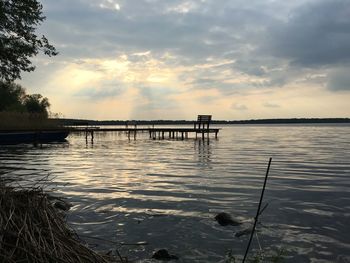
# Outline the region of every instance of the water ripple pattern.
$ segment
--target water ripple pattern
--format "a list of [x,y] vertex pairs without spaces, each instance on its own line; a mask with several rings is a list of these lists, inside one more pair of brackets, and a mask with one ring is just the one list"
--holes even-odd
[[[56,193],[67,198],[73,205],[67,221],[91,244],[102,250],[114,249],[110,243],[88,238],[87,236],[100,238],[116,242],[135,243],[145,240],[149,245],[139,246],[121,246],[121,253],[138,260],[149,258],[156,249],[165,248],[180,257],[179,262],[224,262],[225,255],[230,250],[239,257],[243,254],[249,236],[235,237],[235,233],[242,230],[251,223],[256,209],[269,156],[273,158],[264,201],[270,203],[262,216],[258,234],[261,246],[267,251],[285,248],[286,262],[349,262],[350,258],[350,125],[238,125],[234,126],[224,126],[217,140],[204,141],[192,139],[184,140],[150,140],[147,134],[139,135],[136,140],[128,140],[126,134],[116,133],[96,134],[94,143],[86,144],[84,136],[71,134],[65,144],[47,144],[40,147],[29,145],[0,146],[0,174],[4,177],[29,182],[48,175],[52,180]],[[213,217],[222,210],[246,222],[241,226],[219,226]],[[259,249],[256,240],[252,248]]]

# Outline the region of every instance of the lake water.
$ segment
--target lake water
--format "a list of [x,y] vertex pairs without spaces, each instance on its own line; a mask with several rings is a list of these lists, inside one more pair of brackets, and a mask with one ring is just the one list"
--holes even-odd
[[[128,243],[147,242],[147,245],[130,245],[118,246],[120,252],[133,260],[149,259],[155,250],[165,248],[180,258],[178,262],[222,262],[230,249],[237,259],[243,256],[249,236],[235,237],[235,233],[247,227],[255,215],[269,157],[273,158],[263,202],[269,204],[261,217],[258,234],[259,244],[254,237],[252,248],[256,250],[260,246],[266,251],[275,251],[284,248],[287,262],[350,262],[350,125],[236,125],[223,127],[217,140],[213,138],[208,141],[191,139],[185,140],[150,140],[147,134],[139,135],[136,140],[129,141],[125,134],[111,133],[96,135],[94,144],[86,144],[84,136],[70,135],[66,143],[44,145],[38,148],[31,145],[0,146],[0,174],[32,181],[49,174],[55,183],[56,193],[67,198],[73,205],[67,219],[71,226],[93,247],[104,250],[113,249],[116,245],[103,240]],[[213,219],[216,214],[223,211],[246,221],[241,227],[221,226]],[[104,240],[93,239],[86,236],[100,238]]]

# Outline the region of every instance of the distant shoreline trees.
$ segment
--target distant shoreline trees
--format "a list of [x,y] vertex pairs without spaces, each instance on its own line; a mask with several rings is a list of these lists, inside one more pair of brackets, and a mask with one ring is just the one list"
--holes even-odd
[[[212,120],[212,124],[217,125],[239,125],[243,124],[248,125],[266,124],[271,125],[275,124],[279,125],[280,124],[284,125],[293,124],[319,124],[350,123],[350,118],[288,118],[290,119],[284,118],[286,119],[262,119],[240,120]],[[95,125],[99,126],[108,125],[125,125],[128,120],[103,120],[99,121],[97,120],[75,119],[67,119],[61,118],[60,120],[61,124],[66,125]],[[193,125],[194,120],[131,120],[138,125]]]

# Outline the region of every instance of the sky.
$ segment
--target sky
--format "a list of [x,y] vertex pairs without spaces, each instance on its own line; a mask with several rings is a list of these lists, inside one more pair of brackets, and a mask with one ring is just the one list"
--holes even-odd
[[234,120],[272,118],[350,117],[350,0],[344,0],[200,0],[41,0],[46,19],[38,29],[38,34],[44,34],[60,53],[57,57],[38,56],[32,59],[37,70],[30,73],[23,73],[21,83],[29,93],[40,93],[49,98],[51,111],[63,117],[105,120],[150,119],[195,119],[198,114],[210,114],[217,120]]

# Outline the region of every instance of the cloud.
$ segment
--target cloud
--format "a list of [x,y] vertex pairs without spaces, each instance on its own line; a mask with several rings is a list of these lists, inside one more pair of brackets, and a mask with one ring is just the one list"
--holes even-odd
[[167,109],[172,108],[176,106],[176,104],[172,98],[172,95],[177,93],[175,89],[164,87],[138,87],[137,89],[139,90],[140,100],[142,100],[141,105],[143,109],[147,108],[150,109]]
[[275,103],[271,102],[264,102],[263,105],[264,107],[271,108],[277,108],[281,107],[281,106]]
[[221,97],[218,96],[201,96],[197,98],[197,101],[200,103],[205,104],[209,103],[211,104],[215,103],[215,101]]
[[235,110],[241,111],[245,111],[249,109],[248,108],[246,105],[239,103],[236,103],[232,104],[231,108]]
[[327,84],[327,88],[332,91],[350,91],[350,76],[349,71],[350,73],[350,68],[343,68],[334,71],[329,74],[329,79]]
[[86,88],[86,87],[74,93],[74,96],[80,98],[89,100],[94,101],[99,101],[109,99],[120,96],[125,91],[121,88],[115,87],[111,87],[91,88]]
[[350,61],[350,6],[348,0],[320,0],[305,4],[294,10],[287,21],[273,24],[268,29],[265,45],[261,51],[268,52],[275,57],[288,59],[293,64],[306,67],[317,67],[329,65],[346,63]]

